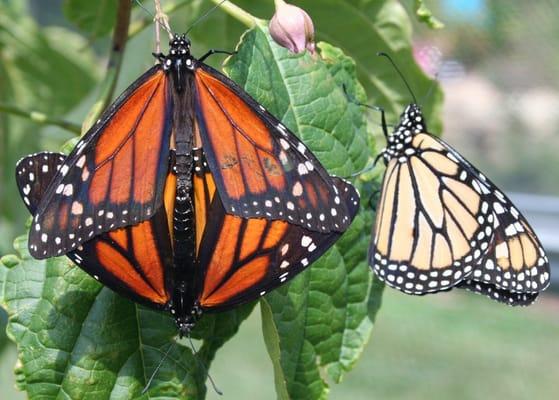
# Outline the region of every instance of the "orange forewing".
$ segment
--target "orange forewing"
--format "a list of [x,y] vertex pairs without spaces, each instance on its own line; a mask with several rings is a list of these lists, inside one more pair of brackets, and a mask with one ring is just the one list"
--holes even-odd
[[[200,69],[196,75],[196,85],[200,100],[204,107],[205,124],[208,132],[219,132],[219,135],[210,135],[211,146],[214,152],[218,163],[221,167],[223,178],[228,195],[232,198],[239,199],[246,195],[247,188],[253,194],[262,194],[268,189],[267,183],[277,190],[284,190],[286,185],[285,179],[282,173],[283,168],[280,161],[273,152],[273,139],[269,131],[260,118],[232,90],[219,80]],[[240,135],[236,132],[235,128],[247,133],[251,136]]]
[[[136,202],[143,203],[150,201],[153,197],[156,177],[156,167],[163,142],[153,136],[163,131],[167,92],[165,81],[165,75],[162,71],[155,74],[133,93],[127,100],[106,126],[95,147],[95,170],[90,189],[91,199],[94,204],[104,200],[108,192],[112,201],[118,203],[128,202],[131,194]],[[130,193],[132,175],[134,179],[134,191]]]

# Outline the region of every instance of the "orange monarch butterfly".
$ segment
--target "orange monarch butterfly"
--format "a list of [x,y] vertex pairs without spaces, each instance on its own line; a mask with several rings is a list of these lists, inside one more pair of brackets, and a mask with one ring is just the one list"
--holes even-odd
[[222,310],[257,298],[295,275],[326,251],[349,226],[358,208],[360,198],[352,185],[329,175],[316,158],[299,139],[231,80],[202,62],[213,50],[197,60],[190,53],[190,41],[183,35],[171,38],[169,55],[157,54],[160,63],[149,70],[127,89],[80,140],[67,158],[50,154],[30,156],[18,163],[16,175],[23,199],[34,215],[28,245],[32,257],[43,258],[66,254],[86,271],[114,290],[144,304],[168,310],[173,314],[182,336],[188,332],[202,311]]
[[[409,104],[403,113],[392,135],[388,135],[384,114],[382,110],[382,127],[389,146],[380,153],[386,166],[369,253],[369,263],[379,278],[389,285],[409,294],[420,295],[448,290],[454,287],[464,288],[510,305],[530,305],[549,284],[550,273],[548,259],[538,239],[526,220],[503,193],[495,185],[445,142],[428,133],[422,113],[417,104]],[[409,86],[392,60],[388,57],[402,77],[409,90]]]

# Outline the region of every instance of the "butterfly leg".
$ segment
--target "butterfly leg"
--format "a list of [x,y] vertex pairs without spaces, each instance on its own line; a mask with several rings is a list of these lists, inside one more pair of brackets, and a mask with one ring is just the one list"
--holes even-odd
[[349,102],[351,102],[359,106],[361,106],[378,111],[381,113],[381,124],[385,138],[388,138],[388,126],[386,122],[385,111],[382,107],[365,104],[358,101],[348,93],[347,88],[345,84],[342,85],[345,94]]
[[379,189],[374,191],[373,191],[369,197],[368,201],[368,205],[375,213],[377,210],[377,208],[378,198],[381,193],[381,190]]
[[164,61],[166,56],[162,53],[161,52],[157,53],[153,52],[155,53],[152,53],[152,54],[155,58],[161,62],[163,62]]
[[385,137],[387,140],[389,135],[388,130],[388,125],[386,121],[386,114],[384,108],[378,106],[374,106],[360,103],[357,103],[358,105],[363,106],[376,111],[380,112],[381,116],[381,126]]
[[381,113],[381,124],[383,132],[384,135],[387,140],[388,138],[388,129],[386,121],[385,111],[383,108],[379,107],[375,107],[375,109]]
[[346,178],[353,178],[362,174],[369,171],[373,170],[380,159],[382,159],[384,154],[384,150],[383,150],[376,156],[372,164],[357,172],[352,174],[348,177]]
[[223,50],[219,50],[211,49],[198,60],[201,62],[202,62],[210,56],[216,54],[223,54],[232,55],[236,54],[236,50],[235,52],[231,52]]

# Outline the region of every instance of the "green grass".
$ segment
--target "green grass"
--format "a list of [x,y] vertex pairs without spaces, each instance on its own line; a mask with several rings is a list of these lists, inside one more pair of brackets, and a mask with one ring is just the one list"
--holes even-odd
[[[531,399],[546,400],[557,399],[559,372],[559,299],[548,297],[528,308],[521,309],[500,305],[482,297],[463,292],[423,297],[410,297],[386,288],[383,306],[380,311],[372,338],[356,368],[348,374],[341,385],[331,385],[331,399],[361,399],[404,400],[439,399],[468,400],[488,398],[499,400]],[[258,312],[254,314],[241,329],[238,335],[221,350],[212,367],[212,375],[227,399],[274,398],[272,372],[261,337]],[[214,393],[209,393],[208,399],[220,398]]]
[[559,317],[553,308],[554,298],[540,302],[530,308],[514,309],[468,293],[448,294],[418,298],[406,296],[387,289],[384,306],[380,311],[373,337],[357,368],[349,374],[343,385],[333,389],[333,398],[412,399],[508,399],[556,399],[559,374]]
[[[357,366],[346,377],[341,385],[331,384],[331,399],[434,400],[440,399],[469,400],[489,398],[498,400],[535,399],[539,400],[556,399],[559,375],[559,299],[549,296],[545,297],[534,306],[522,309],[504,306],[475,295],[461,292],[423,297],[411,297],[387,289],[372,338]],[[257,309],[241,328],[239,334],[220,351],[211,368],[211,374],[225,396],[218,396],[209,389],[208,399],[275,399],[273,373],[260,330],[260,317]],[[13,396],[13,367],[15,352],[11,345],[2,353],[0,361],[0,398],[13,399],[25,398]]]

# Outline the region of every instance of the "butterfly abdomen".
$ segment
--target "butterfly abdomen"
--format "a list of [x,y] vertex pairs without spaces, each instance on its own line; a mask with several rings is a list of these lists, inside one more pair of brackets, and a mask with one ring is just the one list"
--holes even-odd
[[173,225],[174,257],[173,264],[174,286],[171,310],[175,317],[181,331],[193,322],[191,315],[195,307],[195,301],[199,293],[200,269],[197,264],[196,255],[196,237],[195,212],[192,183],[194,164],[193,153],[194,131],[194,117],[192,101],[193,91],[193,83],[192,74],[188,71],[185,63],[176,65],[176,69],[180,69],[181,74],[173,74],[173,108],[174,144],[176,159],[173,169],[176,175],[176,191],[173,212]]

